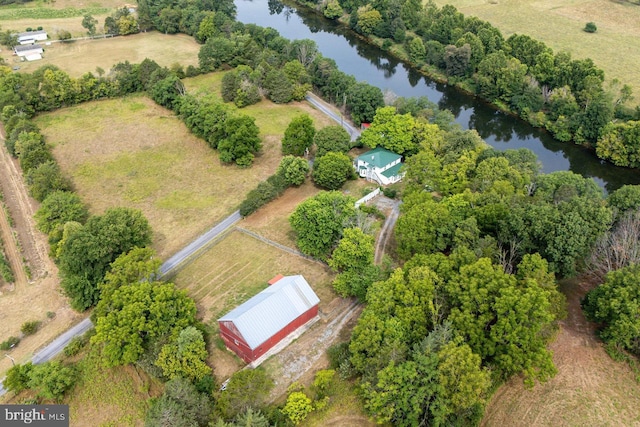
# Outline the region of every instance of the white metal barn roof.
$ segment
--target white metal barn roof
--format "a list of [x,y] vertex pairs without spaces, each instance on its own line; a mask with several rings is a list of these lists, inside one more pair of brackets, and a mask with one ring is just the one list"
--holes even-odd
[[219,322],[232,321],[252,350],[256,348],[301,315],[317,304],[319,299],[302,275],[284,277],[259,293],[218,320]]

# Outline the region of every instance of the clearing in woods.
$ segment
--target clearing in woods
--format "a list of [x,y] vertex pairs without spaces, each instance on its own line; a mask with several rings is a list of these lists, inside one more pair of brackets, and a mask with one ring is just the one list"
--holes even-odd
[[[616,79],[631,86],[635,95],[634,105],[640,102],[640,68],[637,63],[640,56],[640,6],[624,0],[456,0],[435,0],[439,7],[450,3],[467,16],[476,16],[489,22],[500,30],[505,38],[515,33],[525,34],[544,42],[556,52],[563,51],[570,52],[575,59],[591,58],[597,66],[605,71],[605,78],[609,81]],[[582,30],[587,22],[594,22],[597,26],[597,33],[587,33]]]
[[482,426],[616,426],[640,425],[640,383],[635,380],[635,375],[626,363],[613,361],[604,351],[602,342],[595,336],[594,325],[586,320],[580,308],[580,299],[585,293],[589,285],[579,279],[561,283],[561,289],[567,297],[568,317],[562,322],[557,338],[550,346],[558,372],[556,376],[545,384],[538,384],[531,390],[524,388],[521,378],[514,378],[497,390],[487,408]]
[[[0,184],[7,210],[13,220],[13,227],[10,226],[4,210],[0,209],[2,236],[7,256],[15,275],[15,283],[0,286],[0,342],[12,336],[20,337],[20,327],[24,322],[37,320],[43,323],[36,334],[25,338],[13,349],[7,353],[19,363],[23,363],[30,359],[35,351],[64,331],[81,316],[68,307],[66,299],[61,293],[58,285],[57,268],[48,256],[47,237],[35,229],[33,215],[36,209],[36,202],[29,197],[17,162],[11,158],[4,144],[4,129],[0,124]],[[0,360],[0,378],[11,366],[11,360],[3,356]],[[31,278],[26,274],[25,265],[29,268]]]

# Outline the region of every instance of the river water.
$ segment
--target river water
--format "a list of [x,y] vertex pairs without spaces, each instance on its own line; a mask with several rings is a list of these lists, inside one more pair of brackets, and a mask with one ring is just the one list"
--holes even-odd
[[344,27],[302,8],[297,9],[280,3],[276,0],[236,0],[237,20],[244,23],[252,23],[276,29],[284,37],[290,39],[310,39],[315,41],[322,55],[335,60],[340,70],[370,84],[404,97],[426,96],[441,108],[451,110],[458,123],[465,129],[475,129],[488,144],[497,149],[528,148],[537,154],[545,173],[562,170],[569,170],[593,179],[609,193],[625,184],[640,184],[640,171],[617,167],[598,159],[593,152],[573,144],[556,141],[545,131],[538,129],[519,119],[501,112],[478,99],[449,86],[432,81],[378,48],[365,43]]

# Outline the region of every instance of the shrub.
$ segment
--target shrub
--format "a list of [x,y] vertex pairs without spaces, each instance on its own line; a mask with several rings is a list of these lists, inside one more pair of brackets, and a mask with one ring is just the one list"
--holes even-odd
[[287,415],[293,424],[297,425],[304,421],[309,413],[313,411],[313,407],[311,399],[302,391],[297,391],[291,393],[288,397],[285,406],[282,410],[283,413]]
[[64,348],[63,352],[66,357],[71,357],[76,355],[84,348],[89,339],[84,336],[79,336],[72,339],[70,343]]
[[5,341],[1,343],[0,344],[0,350],[6,351],[9,350],[19,344],[20,340],[20,338],[12,336]]
[[393,199],[395,198],[397,194],[397,190],[390,188],[383,188],[382,191],[383,195],[389,198]]
[[38,321],[29,321],[24,323],[23,323],[21,327],[21,332],[26,336],[34,334],[39,328],[42,322]]
[[585,26],[583,30],[584,31],[590,33],[594,33],[597,31],[597,27],[595,23],[593,22],[588,22]]
[[69,31],[65,30],[59,30],[57,34],[58,35],[58,39],[63,41],[70,40],[72,37],[71,33]]
[[51,319],[55,318],[56,314],[56,313],[51,311],[47,311],[46,315],[47,317],[47,318]]

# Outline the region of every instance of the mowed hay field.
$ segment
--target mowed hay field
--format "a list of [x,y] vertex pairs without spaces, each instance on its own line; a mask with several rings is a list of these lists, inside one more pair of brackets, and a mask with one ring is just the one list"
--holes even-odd
[[121,37],[89,40],[81,40],[68,43],[55,42],[48,46],[44,46],[44,56],[42,60],[29,62],[20,61],[17,56],[13,56],[6,48],[0,52],[10,66],[19,66],[21,72],[32,72],[44,65],[54,65],[65,71],[73,77],[78,77],[88,72],[96,73],[96,68],[99,67],[108,72],[116,63],[127,61],[134,63],[140,63],[146,58],[152,59],[162,66],[169,67],[177,62],[185,68],[189,65],[198,66],[198,54],[200,47],[192,37],[183,34],[173,35],[167,35],[156,32],[150,32]]
[[[460,11],[466,15],[476,16],[489,22],[501,30],[505,38],[515,33],[528,35],[544,42],[555,51],[566,51],[571,53],[573,58],[592,58],[596,65],[605,71],[605,78],[610,81],[615,78],[624,84],[630,85],[634,90],[636,104],[640,102],[640,6],[623,1],[603,0],[435,0],[438,5],[452,4]],[[581,31],[587,22],[594,22],[597,26],[597,32],[592,34]]]
[[243,303],[266,287],[269,280],[278,274],[289,275],[303,274],[320,299],[319,309],[325,312],[334,300],[340,300],[333,291],[331,285],[334,275],[326,266],[283,251],[239,231],[232,231],[193,262],[177,273],[173,280],[180,288],[186,289],[189,295],[196,301],[199,316],[203,321],[211,326],[215,339],[209,349],[211,362],[218,380],[223,381],[245,365],[238,357],[226,350],[217,335],[218,329],[216,320],[230,310]]
[[[280,138],[292,117],[303,112],[314,114],[316,123],[325,119],[304,102],[283,106],[264,101],[253,109],[260,113],[256,121],[263,133],[263,148],[250,169],[222,164],[216,151],[209,148],[205,142],[192,135],[178,118],[146,97],[134,96],[127,98],[93,102],[60,110],[40,116],[35,120],[53,148],[53,153],[63,170],[71,177],[78,192],[95,215],[110,207],[126,206],[141,209],[150,222],[154,232],[153,246],[163,259],[177,251],[202,232],[235,210],[248,192],[274,172],[281,158]],[[278,134],[264,134],[265,130]],[[252,114],[246,108],[243,113]]]

